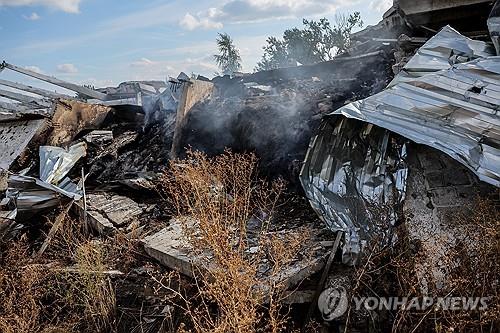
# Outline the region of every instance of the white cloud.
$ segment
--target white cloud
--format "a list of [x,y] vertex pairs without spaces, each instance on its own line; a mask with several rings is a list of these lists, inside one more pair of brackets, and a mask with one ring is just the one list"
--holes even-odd
[[372,2],[371,0],[370,7],[371,9],[381,13],[387,12],[386,11],[393,6],[393,1],[391,0],[373,0]]
[[57,68],[58,72],[62,73],[71,74],[78,73],[78,70],[75,65],[68,63],[64,64],[57,65]]
[[129,72],[132,76],[132,80],[165,80],[166,76],[170,75],[173,71],[173,68],[169,66],[168,62],[162,61],[154,61],[144,57],[140,59],[129,64],[129,66],[133,68]]
[[32,14],[28,16],[24,15],[23,16],[24,19],[33,21],[38,20],[41,18],[36,12],[33,12]]
[[217,14],[217,10],[214,8],[210,8],[208,12],[207,11],[208,17],[201,17],[198,15],[196,17],[187,12],[184,17],[179,22],[180,26],[185,29],[191,31],[200,28],[207,30],[210,29],[220,29],[223,27],[223,23],[212,20],[212,18]]
[[132,62],[130,65],[133,67],[146,67],[151,66],[156,64],[157,63],[147,58],[142,57],[140,60]]
[[44,73],[39,67],[35,66],[24,66],[25,69],[30,70],[34,72],[42,74]]
[[82,0],[0,0],[0,7],[3,6],[44,6],[48,7],[52,9],[60,10],[69,13],[79,13],[79,5]]

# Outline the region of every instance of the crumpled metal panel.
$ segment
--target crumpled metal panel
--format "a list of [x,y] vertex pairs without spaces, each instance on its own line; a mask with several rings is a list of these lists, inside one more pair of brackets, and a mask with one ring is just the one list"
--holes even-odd
[[[79,193],[71,192],[33,177],[18,175],[10,175],[8,182],[8,189],[6,193],[6,197],[13,199],[15,203],[17,211],[16,220],[20,221],[25,220],[39,212],[49,208],[55,207],[59,205],[64,201],[69,199],[78,200],[82,197]],[[67,188],[71,191],[71,186]],[[64,183],[70,183],[65,181]]]
[[500,1],[497,0],[495,4],[487,21],[488,28],[490,33],[490,36],[495,46],[496,51],[498,56],[499,54],[500,56]]
[[67,149],[51,146],[42,146],[39,148],[40,164],[40,180],[53,184],[58,184],[67,174],[80,158],[86,156],[86,144],[82,142],[72,146]]
[[[415,142],[433,147],[447,154],[467,167],[482,180],[500,187],[500,120],[497,113],[500,108],[500,57],[495,57],[492,49],[484,43],[470,40],[449,27],[445,27],[419,50],[386,90],[360,101],[353,102],[333,112],[323,119],[320,132],[311,142],[301,174],[301,181],[312,206],[331,229],[345,231],[344,259],[355,256],[362,248],[363,242],[373,236],[374,223],[366,206],[358,205],[360,212],[346,205],[346,200],[362,203],[372,200],[381,204],[389,203],[384,196],[391,189],[399,193],[396,202],[404,199],[406,177],[403,150],[399,154],[401,160],[398,164],[399,174],[394,174],[394,167],[375,169],[372,165],[384,165],[383,160],[355,158],[356,154],[367,157],[366,145],[344,140],[338,124],[338,118],[363,122],[367,126],[375,125],[391,133],[396,133]],[[388,184],[382,192],[375,182],[369,182],[366,177],[399,180]],[[386,149],[395,149],[392,145],[379,145],[379,154],[387,154]],[[379,140],[380,136],[370,134],[366,139]],[[345,168],[356,170],[349,178]],[[352,162],[342,156],[351,156]]]
[[80,158],[86,155],[86,143],[79,143],[72,146],[68,149],[50,146],[42,146],[39,151],[40,159],[40,179],[23,175],[10,175],[8,181],[8,188],[6,193],[6,197],[12,199],[15,204],[17,213],[15,217],[17,221],[23,221],[46,209],[55,207],[68,200],[79,200],[81,197],[81,189],[66,176],[67,174]]
[[405,83],[399,83],[380,93],[361,101],[351,103],[335,111],[331,115],[341,115],[371,123],[387,129],[404,136],[415,142],[433,147],[447,154],[467,167],[482,180],[498,187],[500,186],[500,120],[498,113],[500,106],[500,57],[491,57],[472,61],[467,63],[454,65],[451,69],[438,72],[414,79]]
[[484,42],[471,39],[462,35],[450,26],[446,26],[425,43],[408,62],[389,85],[392,86],[400,82],[405,82],[421,76],[441,70],[449,69],[452,65],[466,62],[495,55],[495,50],[488,44]]
[[[391,132],[371,124],[341,117],[336,117],[323,122],[318,133],[312,140],[301,172],[300,179],[313,208],[330,229],[345,232],[345,244],[343,250],[343,260],[345,264],[353,263],[364,246],[369,235],[375,232],[386,240],[391,230],[383,229],[399,220],[399,212],[405,196],[407,175],[406,156],[406,140]],[[382,218],[389,218],[390,224],[378,223],[382,217],[377,212],[381,206],[385,206],[387,215]]]

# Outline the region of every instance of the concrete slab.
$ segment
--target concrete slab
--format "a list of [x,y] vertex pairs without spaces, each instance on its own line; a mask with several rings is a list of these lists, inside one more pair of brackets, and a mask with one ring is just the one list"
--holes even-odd
[[[87,194],[87,221],[93,229],[101,234],[108,234],[117,230],[117,228],[126,228],[133,223],[138,221],[139,217],[143,214],[144,210],[140,205],[131,199],[126,197],[112,194]],[[82,221],[84,220],[84,211],[83,200],[76,202],[73,209]]]
[[116,195],[111,195],[107,194],[103,195],[99,194],[90,194],[87,198],[87,206],[100,213],[111,221],[111,223],[118,227],[128,226],[132,222],[136,221],[143,212],[143,208],[133,200],[127,197]]
[[[169,226],[154,234],[143,239],[144,249],[150,256],[157,260],[163,265],[179,272],[189,277],[193,277],[193,270],[209,271],[211,268],[205,266],[205,263],[210,262],[210,254],[206,253],[195,255],[195,252],[185,240],[182,233],[182,223],[174,219],[172,219]],[[329,252],[328,244],[315,239],[320,231],[314,230],[312,236],[305,246],[315,254],[310,258],[297,258],[285,269],[276,276],[277,282],[284,284],[285,288],[289,290],[297,286],[308,277],[321,270],[325,263]],[[263,278],[266,279],[266,272],[261,272]]]

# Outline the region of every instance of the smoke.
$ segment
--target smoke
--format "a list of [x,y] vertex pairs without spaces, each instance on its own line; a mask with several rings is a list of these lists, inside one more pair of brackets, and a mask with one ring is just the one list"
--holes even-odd
[[366,97],[384,88],[390,79],[391,67],[386,58],[382,57],[369,60],[357,61],[340,66],[324,63],[311,67],[299,67],[268,72],[256,73],[244,79],[228,79],[221,78],[214,80],[216,91],[210,100],[194,106],[189,115],[181,137],[181,146],[203,151],[209,155],[220,154],[226,147],[238,152],[255,152],[259,158],[261,171],[270,176],[281,175],[293,183],[298,182],[298,174],[310,141],[323,116],[350,101]]

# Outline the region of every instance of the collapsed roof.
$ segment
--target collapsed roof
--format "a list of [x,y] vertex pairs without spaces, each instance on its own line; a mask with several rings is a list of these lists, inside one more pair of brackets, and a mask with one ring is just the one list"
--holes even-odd
[[398,221],[398,210],[405,197],[407,172],[405,139],[440,150],[468,168],[482,180],[497,187],[500,187],[500,121],[498,114],[500,95],[500,58],[495,56],[494,50],[487,43],[469,39],[447,25],[418,50],[385,90],[368,98],[350,103],[332,112],[325,118],[318,134],[313,138],[301,172],[301,182],[312,205],[329,227],[346,232],[345,261],[351,261],[362,249],[362,243],[368,239],[376,227],[369,210],[369,205],[374,203],[385,204],[391,206],[393,224]]

